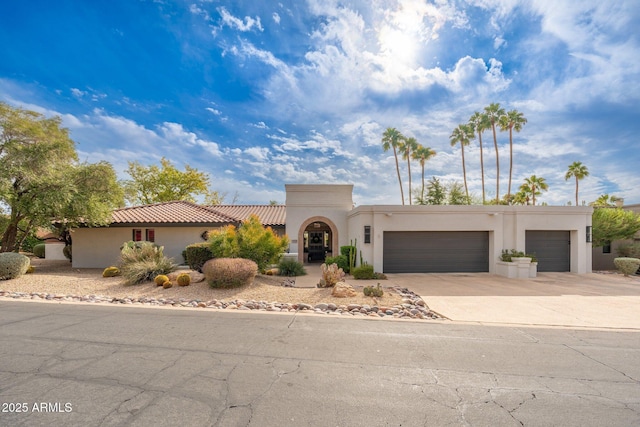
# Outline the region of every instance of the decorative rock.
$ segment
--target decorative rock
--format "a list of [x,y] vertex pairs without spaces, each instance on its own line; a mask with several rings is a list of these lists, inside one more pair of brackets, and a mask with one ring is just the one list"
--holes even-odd
[[328,308],[328,304],[324,303],[320,303],[314,306],[316,307],[313,307],[317,310],[326,311]]
[[352,286],[344,282],[338,282],[333,288],[331,295],[338,298],[355,297],[357,294]]
[[167,276],[170,280],[175,282],[176,281],[178,276],[181,274],[185,273],[189,275],[191,279],[191,283],[197,283],[201,282],[205,280],[205,278],[204,274],[191,270],[186,270],[182,269],[184,270],[178,270],[168,274]]

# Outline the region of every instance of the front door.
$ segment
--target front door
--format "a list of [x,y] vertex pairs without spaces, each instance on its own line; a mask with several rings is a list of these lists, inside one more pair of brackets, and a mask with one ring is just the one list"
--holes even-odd
[[325,231],[311,231],[308,235],[308,262],[324,262],[325,256]]

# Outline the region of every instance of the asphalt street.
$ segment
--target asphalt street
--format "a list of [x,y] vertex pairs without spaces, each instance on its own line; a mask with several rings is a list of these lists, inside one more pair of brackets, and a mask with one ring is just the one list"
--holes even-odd
[[0,426],[494,426],[640,426],[640,331],[612,330],[469,325],[450,322],[398,321],[332,316],[227,312],[196,310],[0,301]]

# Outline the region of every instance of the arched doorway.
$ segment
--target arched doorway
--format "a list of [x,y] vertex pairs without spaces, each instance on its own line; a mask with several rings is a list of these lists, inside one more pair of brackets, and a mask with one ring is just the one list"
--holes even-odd
[[334,223],[327,218],[323,217],[313,217],[304,222],[301,227],[298,234],[298,257],[300,262],[307,263],[323,263],[326,257],[338,255],[338,238],[337,229]]

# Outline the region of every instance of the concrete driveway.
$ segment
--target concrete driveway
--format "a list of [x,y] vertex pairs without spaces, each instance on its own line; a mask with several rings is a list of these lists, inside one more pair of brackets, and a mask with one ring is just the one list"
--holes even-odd
[[594,273],[581,275],[568,273],[539,273],[536,279],[510,279],[486,273],[451,273],[447,274],[388,274],[388,285],[396,285],[408,288],[422,297],[431,309],[454,321],[496,324],[508,324],[602,328],[640,329],[640,276],[626,277],[619,274]]

